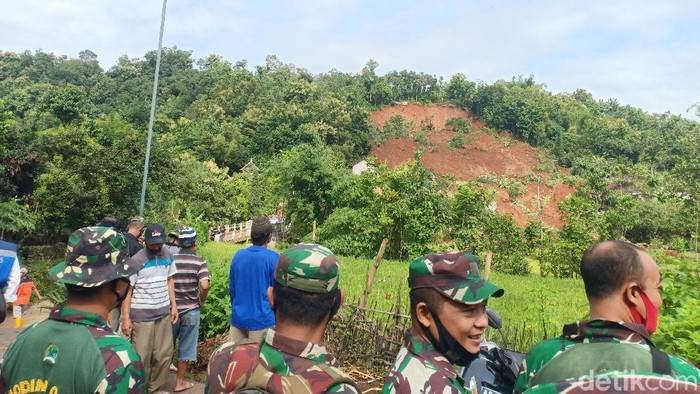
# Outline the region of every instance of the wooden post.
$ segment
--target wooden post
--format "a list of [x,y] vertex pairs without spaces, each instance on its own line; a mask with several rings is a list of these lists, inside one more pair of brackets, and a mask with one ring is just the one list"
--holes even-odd
[[[396,308],[394,316],[394,329],[395,327],[394,336],[397,330],[400,330],[399,326],[401,310],[401,300],[402,284],[405,283],[406,278],[402,275],[399,280],[397,289]],[[409,314],[410,316],[410,311]]]
[[316,243],[316,229],[317,223],[314,219],[313,223],[312,236],[312,243]]
[[366,304],[367,299],[371,291],[377,270],[379,266],[381,260],[383,256],[388,239],[384,238],[377,254],[374,261],[373,265],[369,267],[367,278],[366,286],[363,293],[360,303],[359,307],[364,308]]
[[483,279],[488,280],[490,275],[491,268],[492,256],[493,255],[492,251],[488,251],[486,255],[485,265],[484,270]]

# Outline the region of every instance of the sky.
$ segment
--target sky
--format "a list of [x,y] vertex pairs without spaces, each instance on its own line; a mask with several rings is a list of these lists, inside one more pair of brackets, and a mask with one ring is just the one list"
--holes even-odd
[[[192,51],[195,60],[214,53],[232,62],[247,60],[249,67],[264,64],[267,55],[276,55],[281,61],[319,74],[333,69],[358,74],[370,58],[380,63],[376,72],[382,75],[390,71],[410,70],[444,77],[445,81],[460,71],[470,80],[486,83],[531,75],[553,93],[587,90],[597,99],[613,98],[651,113],[669,112],[700,121],[689,106],[700,102],[700,1],[592,0],[588,1],[410,0],[298,0],[294,1],[192,0],[168,0],[163,45]],[[38,50],[76,58],[83,49],[93,50],[104,69],[111,68],[122,54],[136,59],[157,48],[162,6],[161,0],[0,0],[0,50],[17,52]]]

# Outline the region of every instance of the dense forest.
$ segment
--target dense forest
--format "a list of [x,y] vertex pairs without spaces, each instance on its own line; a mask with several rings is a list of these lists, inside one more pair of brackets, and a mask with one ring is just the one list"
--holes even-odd
[[[333,71],[316,75],[269,55],[264,65],[250,66],[244,61],[232,63],[214,54],[195,61],[189,51],[171,47],[163,50],[145,216],[168,226],[183,222],[204,230],[211,225],[236,222],[285,208],[293,239],[308,239],[312,221],[318,221],[318,238],[342,254],[371,256],[385,237],[389,239],[388,256],[405,259],[432,249],[455,247],[494,252],[494,264],[511,273],[527,272],[526,255],[541,262],[543,273],[564,276],[576,275],[576,258],[589,242],[604,238],[625,239],[666,249],[692,251],[696,248],[700,170],[700,123],[672,114],[649,114],[641,109],[619,104],[615,99],[599,100],[583,89],[571,93],[553,94],[530,76],[487,84],[456,73],[448,79],[416,71],[392,71],[382,76],[375,74],[378,64],[371,59],[358,74]],[[0,228],[7,238],[35,244],[59,240],[71,229],[95,223],[106,214],[124,218],[138,214],[156,51],[134,60],[124,56],[106,72],[99,66],[96,53],[86,50],[76,59],[44,52],[0,53]],[[418,151],[415,162],[391,170],[381,165],[360,176],[352,176],[349,167],[368,153],[371,146],[396,132],[395,123],[380,130],[368,121],[371,110],[398,102],[449,103],[466,109],[493,130],[501,130],[544,151],[552,162],[569,169],[577,193],[559,206],[565,224],[562,229],[539,229],[535,222],[521,229],[508,217],[487,210],[493,191],[473,182],[457,182],[434,174],[422,165]],[[240,171],[252,158],[260,171]]]

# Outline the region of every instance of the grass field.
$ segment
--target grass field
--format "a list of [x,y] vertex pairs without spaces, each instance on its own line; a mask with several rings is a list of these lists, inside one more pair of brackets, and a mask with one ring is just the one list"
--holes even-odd
[[[538,328],[538,333],[544,327],[549,331],[543,334],[550,336],[557,334],[562,324],[586,317],[588,308],[581,280],[571,279],[544,278],[535,275],[527,276],[515,276],[492,272],[491,280],[505,289],[505,295],[499,299],[491,299],[490,306],[500,312],[505,323]],[[400,289],[400,308],[402,313],[408,314],[408,300],[407,277],[409,261],[383,260],[379,266],[371,293],[368,299],[368,305],[374,308],[389,311],[395,310]],[[368,270],[373,260],[339,256],[341,267],[340,287],[346,292],[346,302],[357,303],[364,291]],[[220,273],[213,277],[212,281],[227,281],[228,266],[235,251],[246,245],[212,243],[205,244],[201,251],[208,260],[213,272]]]

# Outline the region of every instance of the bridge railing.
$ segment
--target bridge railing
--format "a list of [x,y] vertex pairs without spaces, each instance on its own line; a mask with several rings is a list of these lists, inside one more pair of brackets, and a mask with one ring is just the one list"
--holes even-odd
[[209,233],[209,239],[216,242],[244,242],[250,239],[252,224],[252,219],[244,222],[222,225],[210,228]]

